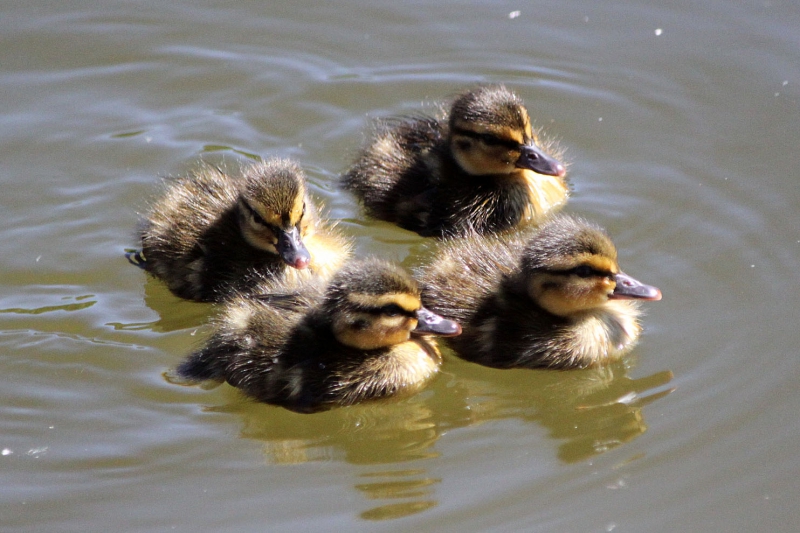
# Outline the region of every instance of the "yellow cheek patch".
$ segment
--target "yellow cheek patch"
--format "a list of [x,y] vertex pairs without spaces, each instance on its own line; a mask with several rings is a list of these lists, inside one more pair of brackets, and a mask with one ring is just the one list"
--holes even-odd
[[399,306],[407,312],[416,312],[421,306],[419,298],[406,293],[387,293],[378,295],[363,293],[351,293],[347,295],[347,300],[358,305],[368,307],[380,307],[390,304],[395,304]]
[[300,231],[301,237],[305,239],[305,238],[313,236],[315,233],[315,229],[313,225],[311,217],[305,216],[300,223]]
[[570,281],[562,276],[550,276],[544,275],[529,286],[529,295],[537,304],[552,314],[565,317],[592,309],[605,304],[608,300],[608,294],[614,289],[614,282],[608,278],[593,280],[574,279]]
[[349,346],[369,350],[389,346],[403,342],[409,339],[411,330],[416,326],[416,320],[404,316],[392,317],[377,317],[367,314],[353,314],[347,322],[341,322],[334,327],[334,333],[338,341]]
[[405,328],[406,324],[410,319],[408,317],[400,315],[394,317],[382,316],[378,319],[376,324],[379,329],[387,331],[394,330],[402,328],[411,330],[413,328]]
[[370,350],[390,346],[404,342],[408,340],[410,336],[409,330],[397,330],[388,334],[378,335],[374,332],[370,331],[366,331],[346,330],[335,332],[336,337],[339,342],[345,345],[364,350]]

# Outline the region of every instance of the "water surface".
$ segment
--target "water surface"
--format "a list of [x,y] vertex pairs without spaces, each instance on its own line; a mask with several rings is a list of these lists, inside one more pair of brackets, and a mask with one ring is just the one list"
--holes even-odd
[[[800,483],[797,301],[800,236],[797,170],[800,166],[800,9],[792,2],[549,2],[409,3],[387,2],[104,2],[102,9],[82,1],[37,1],[0,7],[0,82],[4,103],[0,125],[0,422],[4,529],[26,531],[162,531],[376,529],[579,531],[795,531]],[[211,306],[181,301],[125,261],[121,250],[134,245],[135,220],[162,177],[186,172],[199,158],[233,161],[278,155],[297,159],[309,173],[312,191],[356,241],[359,254],[376,253],[413,267],[424,244],[416,235],[364,218],[351,196],[337,191],[336,176],[349,164],[371,117],[434,110],[437,101],[477,82],[505,82],[524,98],[536,123],[567,149],[573,196],[567,209],[605,225],[617,244],[625,272],[661,288],[665,300],[649,304],[642,343],[625,361],[604,369],[567,372],[489,370],[448,356],[442,373],[421,395],[305,416],[247,401],[227,385],[213,390],[172,385],[161,375],[202,341]]]

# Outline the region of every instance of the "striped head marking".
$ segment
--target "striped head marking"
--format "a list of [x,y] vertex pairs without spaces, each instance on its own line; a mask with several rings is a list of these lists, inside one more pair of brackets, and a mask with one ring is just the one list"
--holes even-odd
[[247,241],[257,248],[280,255],[286,263],[297,268],[304,268],[310,261],[310,257],[302,242],[303,237],[308,236],[313,230],[314,216],[313,207],[307,198],[304,175],[297,165],[287,160],[273,159],[249,166],[244,172],[243,187],[239,197],[238,204],[242,232]]

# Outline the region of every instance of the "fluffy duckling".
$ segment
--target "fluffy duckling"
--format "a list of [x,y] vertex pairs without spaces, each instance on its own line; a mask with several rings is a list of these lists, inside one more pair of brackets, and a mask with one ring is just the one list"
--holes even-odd
[[350,252],[350,243],[330,227],[318,220],[315,207],[307,195],[304,174],[298,166],[289,160],[272,159],[244,167],[240,178],[233,177],[218,167],[203,163],[189,175],[170,182],[164,194],[156,200],[145,217],[140,232],[142,252],[127,255],[129,259],[165,282],[173,293],[180,297],[198,301],[220,301],[232,289],[244,290],[259,272],[275,277],[319,276],[329,277],[343,264]]
[[258,285],[263,297],[240,293],[227,303],[221,315],[214,323],[212,336],[204,347],[190,355],[174,372],[180,380],[191,382],[207,380],[225,381],[257,400],[306,412],[419,390],[437,371],[441,360],[436,343],[422,335],[458,335],[461,330],[456,322],[443,319],[422,307],[417,284],[404,269],[380,260],[370,259],[350,263],[337,273],[327,287],[318,279],[289,283],[264,280]]
[[463,325],[465,333],[450,343],[459,356],[474,362],[497,368],[526,367],[582,368],[617,360],[634,346],[641,331],[639,300],[661,300],[660,289],[644,284],[621,272],[618,265],[616,248],[602,229],[581,219],[557,215],[536,230],[504,238],[474,236],[458,240],[445,241],[437,252],[438,258],[422,273],[423,300],[430,309]]
[[422,117],[378,121],[371,139],[352,167],[342,178],[344,187],[350,190],[361,200],[370,216],[391,222],[422,235],[442,236],[463,234],[473,231],[479,233],[495,232],[529,223],[538,224],[546,214],[562,206],[567,200],[568,188],[564,178],[566,168],[539,146],[527,111],[521,99],[503,86],[483,86],[464,92],[454,100],[449,112],[441,119]]

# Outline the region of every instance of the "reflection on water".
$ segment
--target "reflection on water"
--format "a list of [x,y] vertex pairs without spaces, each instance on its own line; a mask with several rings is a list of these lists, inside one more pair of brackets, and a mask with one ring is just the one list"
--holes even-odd
[[[454,429],[509,419],[538,424],[548,430],[551,437],[557,441],[557,457],[564,463],[580,462],[636,439],[648,429],[642,408],[674,391],[666,387],[673,378],[672,371],[662,371],[640,378],[629,378],[630,359],[606,367],[565,371],[517,369],[513,370],[496,370],[458,361],[459,370],[446,385],[447,378],[441,375],[429,390],[410,398],[369,403],[308,415],[298,414],[281,408],[250,402],[231,390],[226,391],[227,403],[206,408],[210,412],[237,414],[242,420],[241,436],[262,441],[266,460],[269,464],[290,466],[316,461],[342,461],[367,467],[353,482],[354,488],[369,500],[381,500],[382,504],[361,513],[362,518],[370,520],[392,519],[421,512],[437,505],[435,488],[442,480],[428,474],[425,462],[440,455],[434,447],[441,435]],[[414,461],[413,468],[385,468]]]
[[622,362],[612,366],[573,373],[565,372],[566,376],[554,376],[552,372],[542,376],[551,383],[541,389],[542,396],[532,401],[533,406],[539,403],[540,407],[529,419],[549,429],[552,437],[562,440],[558,453],[559,458],[566,462],[578,462],[626,443],[643,434],[647,429],[642,411],[642,407],[672,392],[674,388],[658,390],[670,382],[674,376],[671,371],[663,371],[638,379],[628,378],[626,366]]
[[401,504],[389,504],[373,508],[360,514],[361,518],[369,520],[384,520],[404,517],[427,510],[435,506],[437,502],[429,501],[420,501]]
[[108,325],[119,330],[149,330],[161,333],[191,328],[199,328],[208,322],[208,318],[214,313],[214,308],[211,304],[200,303],[184,300],[172,295],[164,283],[140,270],[131,267],[131,271],[145,278],[144,285],[144,300],[148,308],[156,312],[159,316],[158,320],[145,322],[125,323],[109,323]]
[[412,469],[410,470],[395,470],[372,472],[361,474],[361,478],[371,478],[379,480],[366,483],[359,483],[354,486],[368,499],[373,500],[391,499],[389,500],[406,499],[411,501],[381,505],[360,513],[361,518],[369,520],[383,520],[403,517],[418,513],[431,508],[437,505],[436,500],[431,499],[434,485],[441,482],[442,479],[425,477],[425,469]]
[[430,396],[425,394],[398,401],[375,402],[313,414],[299,414],[277,407],[252,403],[247,400],[209,408],[208,411],[235,413],[243,417],[242,437],[266,441],[265,450],[269,462],[277,464],[296,464],[316,460],[342,459],[348,463],[366,465],[397,463],[431,458],[439,455],[430,449],[439,437],[434,412],[428,404]]
[[80,296],[72,297],[68,296],[62,297],[62,300],[79,302],[81,303],[67,303],[59,305],[53,305],[31,308],[21,308],[19,307],[0,309],[0,313],[25,314],[36,315],[58,311],[78,311],[93,306],[97,300],[87,301],[81,301],[90,298],[94,298],[93,294]]
[[515,418],[536,423],[548,429],[551,437],[560,441],[557,454],[560,460],[567,463],[582,461],[594,455],[610,450],[643,434],[647,428],[641,408],[675,389],[661,389],[673,379],[672,371],[662,371],[643,378],[633,379],[629,377],[629,358],[604,367],[564,371],[519,369],[509,370],[486,369],[486,378],[473,371],[473,376],[460,380],[456,388],[461,390],[469,417],[461,423],[467,425],[508,418]]

